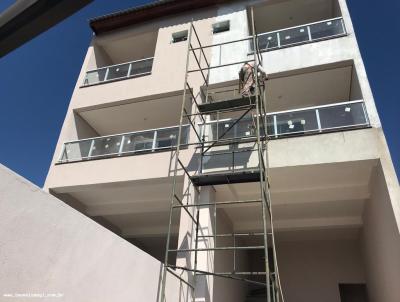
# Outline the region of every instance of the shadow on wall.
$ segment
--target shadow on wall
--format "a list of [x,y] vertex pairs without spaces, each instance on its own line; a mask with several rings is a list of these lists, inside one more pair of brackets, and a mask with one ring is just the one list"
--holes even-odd
[[[192,157],[187,167],[188,171],[193,172],[231,172],[245,170],[255,167],[252,165],[250,160],[252,156],[256,155],[257,150],[255,144],[249,146],[241,147],[235,144],[223,146],[223,149],[208,152],[203,156],[203,160],[201,162],[201,156],[200,152],[195,153]],[[215,147],[219,149],[221,147]]]

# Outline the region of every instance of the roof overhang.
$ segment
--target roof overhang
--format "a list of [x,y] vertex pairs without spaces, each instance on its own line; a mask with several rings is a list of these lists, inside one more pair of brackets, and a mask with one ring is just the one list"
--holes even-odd
[[158,18],[181,13],[210,6],[228,2],[232,2],[232,0],[160,0],[144,5],[111,14],[98,17],[90,20],[90,25],[93,31],[97,35],[119,29],[136,24],[149,21]]

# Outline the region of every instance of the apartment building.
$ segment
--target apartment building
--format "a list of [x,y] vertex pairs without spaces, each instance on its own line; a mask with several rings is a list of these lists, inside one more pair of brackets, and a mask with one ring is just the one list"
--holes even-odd
[[[157,2],[96,18],[89,22],[94,34],[75,87],[45,184],[45,190],[152,257],[156,264],[167,263],[157,273],[161,280],[153,286],[158,299],[169,301],[333,301],[400,301],[400,256],[400,197],[398,181],[394,170],[345,0],[185,1],[157,1]],[[238,71],[247,61],[263,68],[269,76],[266,82],[256,76],[256,94],[244,105],[238,86]],[[144,278],[131,285],[133,291],[142,296],[149,289]],[[130,270],[131,275],[147,275],[143,271]]]

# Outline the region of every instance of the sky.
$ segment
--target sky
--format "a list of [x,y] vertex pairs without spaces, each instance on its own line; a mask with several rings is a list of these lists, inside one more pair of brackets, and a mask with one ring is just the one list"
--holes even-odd
[[[150,1],[120,0],[116,1],[104,0],[97,0],[80,11],[6,56],[0,59],[0,163],[8,167],[39,186],[43,186],[67,109],[92,33],[88,24],[88,19],[101,15],[143,4]],[[368,1],[348,0],[348,4],[369,79],[397,173],[400,174],[400,140],[399,129],[400,99],[398,91],[400,83],[400,23],[397,15],[400,10],[400,1],[394,0]],[[15,1],[9,0],[0,0],[0,12]]]

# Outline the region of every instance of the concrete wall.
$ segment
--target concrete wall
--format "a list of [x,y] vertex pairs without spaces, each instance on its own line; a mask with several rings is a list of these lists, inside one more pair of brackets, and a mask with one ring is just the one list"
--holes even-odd
[[[0,276],[0,301],[31,301],[31,298],[21,298],[15,299],[3,296],[7,294],[60,294],[60,301],[82,302],[95,301],[142,301],[157,302],[161,263],[139,249],[73,209],[54,197],[46,193],[16,174],[0,165],[0,261],[1,265]],[[179,285],[176,278],[168,275],[167,301],[179,301]]]
[[[218,302],[244,302],[247,292],[247,285],[245,282],[219,277],[214,277],[214,284],[213,301]],[[217,251],[214,258],[215,260],[214,267],[216,272],[228,272],[233,271],[234,260],[233,251]],[[217,210],[217,234],[228,234],[234,232],[233,227],[231,222],[224,212],[223,210]],[[246,251],[236,251],[236,270],[241,271],[248,271],[248,260]],[[221,237],[217,239],[217,247],[223,247],[234,246],[232,238]],[[236,245],[246,245],[239,241]]]
[[[362,236],[362,240],[365,264],[367,269],[367,276],[368,288],[371,302],[385,301],[386,302],[397,302],[400,298],[400,289],[399,285],[400,275],[400,235],[398,226],[393,211],[397,209],[392,206],[391,200],[382,167],[380,163],[376,168],[371,178],[370,184],[371,190],[371,198],[366,202],[365,206],[363,219],[364,225]],[[392,200],[398,204],[399,200]]]
[[339,283],[365,283],[365,275],[358,241],[352,240],[324,240],[320,241],[286,242],[278,243],[278,255],[279,267],[282,285],[286,302],[308,302],[313,301],[336,302],[340,302]]
[[[51,167],[46,182],[45,188],[62,186],[65,179],[71,178],[79,170],[77,164],[73,167],[61,167],[53,165],[58,159],[64,142],[77,139],[83,136],[90,136],[90,132],[84,131],[85,135],[80,134],[79,128],[81,123],[77,123],[73,110],[81,110],[98,106],[113,106],[138,98],[181,90],[183,87],[184,71],[187,47],[187,43],[171,43],[171,34],[188,28],[190,20],[193,16],[197,31],[203,45],[208,45],[245,37],[249,34],[248,19],[246,8],[251,2],[240,1],[236,3],[198,11],[190,16],[181,15],[153,21],[151,24],[144,24],[107,34],[111,41],[125,38],[129,34],[151,29],[158,31],[153,70],[150,76],[129,79],[90,87],[80,88],[87,70],[94,67],[97,59],[103,62],[108,61],[102,53],[96,54],[92,46],[89,48],[78,79],[57,145]],[[374,127],[380,127],[379,119],[376,110],[363,63],[359,52],[352,25],[345,1],[341,0],[339,2],[349,36],[263,53],[266,68],[268,73],[273,74],[325,64],[335,63],[348,60],[354,60],[354,72],[359,76],[360,88],[365,100],[370,120]],[[247,54],[248,42],[246,41],[239,45],[230,44],[221,48],[206,49],[209,60],[213,65],[237,60]],[[319,145],[330,139],[320,137],[304,139],[318,162],[320,156],[330,161],[336,161],[336,152],[320,153],[321,148],[312,146]],[[211,82],[218,82],[237,78],[238,65],[217,70],[213,70],[211,74]],[[231,20],[231,31],[212,35],[211,24],[225,20]],[[281,161],[281,154],[286,154],[288,139],[273,142],[272,150],[277,150],[277,161]],[[99,170],[106,170],[108,166],[107,161],[120,162],[128,160],[112,160],[96,161]],[[352,149],[361,149],[364,154],[368,148],[358,148],[354,140],[345,142]],[[202,82],[198,74],[196,79],[190,83],[197,89]],[[338,158],[342,154],[351,154],[353,158],[360,153],[354,152],[344,152],[340,151]],[[291,164],[297,165],[302,163],[295,161],[300,157],[296,157],[291,160]],[[198,46],[195,38],[193,39],[194,47]],[[125,173],[122,169],[116,173]],[[196,136],[191,134],[192,141]],[[147,161],[151,161],[150,154]]]

